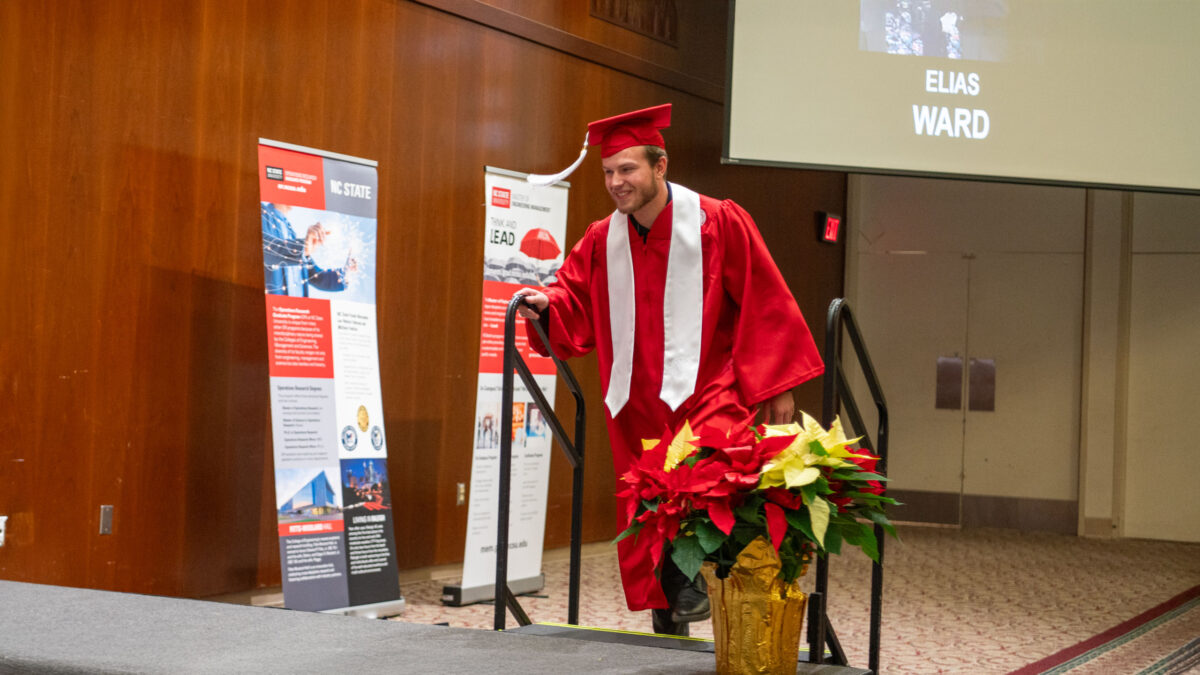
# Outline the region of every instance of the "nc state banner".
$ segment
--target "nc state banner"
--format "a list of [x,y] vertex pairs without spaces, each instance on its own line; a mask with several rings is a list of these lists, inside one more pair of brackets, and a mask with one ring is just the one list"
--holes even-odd
[[290,609],[324,611],[402,604],[399,589],[378,360],[375,297],[376,218],[378,184],[376,162],[260,139],[258,158],[277,519],[285,605]]
[[[462,586],[462,598],[491,599],[494,589],[500,434],[502,360],[505,312],[514,293],[521,288],[544,286],[552,282],[563,261],[568,185],[564,183],[539,188],[524,181],[524,174],[488,167],[485,173],[486,208],[485,215],[480,359],[474,425],[474,448]],[[514,378],[510,523],[509,580],[514,592],[528,592],[541,588],[541,567],[551,444],[551,436],[542,414],[519,378]],[[523,325],[518,325],[516,343],[548,401],[555,401],[556,369],[551,359],[538,356],[528,346]]]

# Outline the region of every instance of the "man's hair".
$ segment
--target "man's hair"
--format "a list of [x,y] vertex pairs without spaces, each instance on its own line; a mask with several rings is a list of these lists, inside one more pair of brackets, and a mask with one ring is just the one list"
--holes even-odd
[[643,145],[646,157],[651,167],[656,165],[660,158],[667,157],[667,153],[665,149],[661,147],[652,145]]

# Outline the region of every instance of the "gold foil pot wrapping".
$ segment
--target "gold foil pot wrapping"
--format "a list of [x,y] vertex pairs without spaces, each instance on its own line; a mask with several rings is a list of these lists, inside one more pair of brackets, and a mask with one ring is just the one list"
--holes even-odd
[[778,555],[770,543],[760,536],[740,553],[727,579],[717,579],[715,563],[704,563],[701,571],[706,581],[711,607],[717,671],[720,675],[763,673],[794,674],[797,666],[800,636],[808,597],[800,589],[799,579],[788,585],[778,578],[781,565]]

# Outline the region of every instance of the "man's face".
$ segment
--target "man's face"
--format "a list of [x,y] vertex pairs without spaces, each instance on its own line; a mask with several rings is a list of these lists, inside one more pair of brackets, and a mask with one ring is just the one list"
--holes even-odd
[[661,177],[665,174],[666,158],[661,158],[658,166],[652,166],[647,159],[645,149],[640,146],[634,146],[602,159],[606,187],[615,202],[617,210],[625,214],[632,214],[650,202],[659,194]]

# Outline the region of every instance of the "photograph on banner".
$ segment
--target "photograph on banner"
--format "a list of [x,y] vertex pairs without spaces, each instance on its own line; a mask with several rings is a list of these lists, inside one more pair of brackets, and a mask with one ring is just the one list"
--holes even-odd
[[344,512],[347,518],[358,515],[391,511],[392,505],[386,462],[374,459],[363,458],[359,459],[341,460],[343,493],[346,497]]
[[545,228],[531,228],[518,237],[516,221],[496,217],[492,222],[492,237],[488,243],[499,245],[488,250],[491,256],[484,255],[484,280],[494,281],[525,286],[544,286],[553,282],[562,261],[560,242]]
[[375,302],[375,283],[374,264],[376,241],[376,221],[372,218],[359,217],[336,212],[261,201],[265,287],[268,294],[315,297],[370,303]]
[[517,401],[512,403],[512,426],[511,433],[514,446],[525,447],[525,435],[524,431],[525,417],[525,402]]
[[474,450],[487,449],[494,449],[499,447],[501,422],[500,415],[500,405],[498,401],[492,401],[486,402],[480,401],[477,406],[476,421],[476,428]]
[[547,435],[547,430],[542,413],[537,404],[533,402],[529,402],[526,407],[525,420],[525,438],[526,444],[533,442],[540,442],[536,439],[544,439]]
[[[316,523],[342,520],[343,503],[341,486],[336,467],[322,466],[309,466],[289,468],[277,468],[275,472],[278,521],[281,526],[302,523]],[[286,528],[287,533],[300,533],[312,531],[323,531],[322,527],[315,526],[308,528]]]

